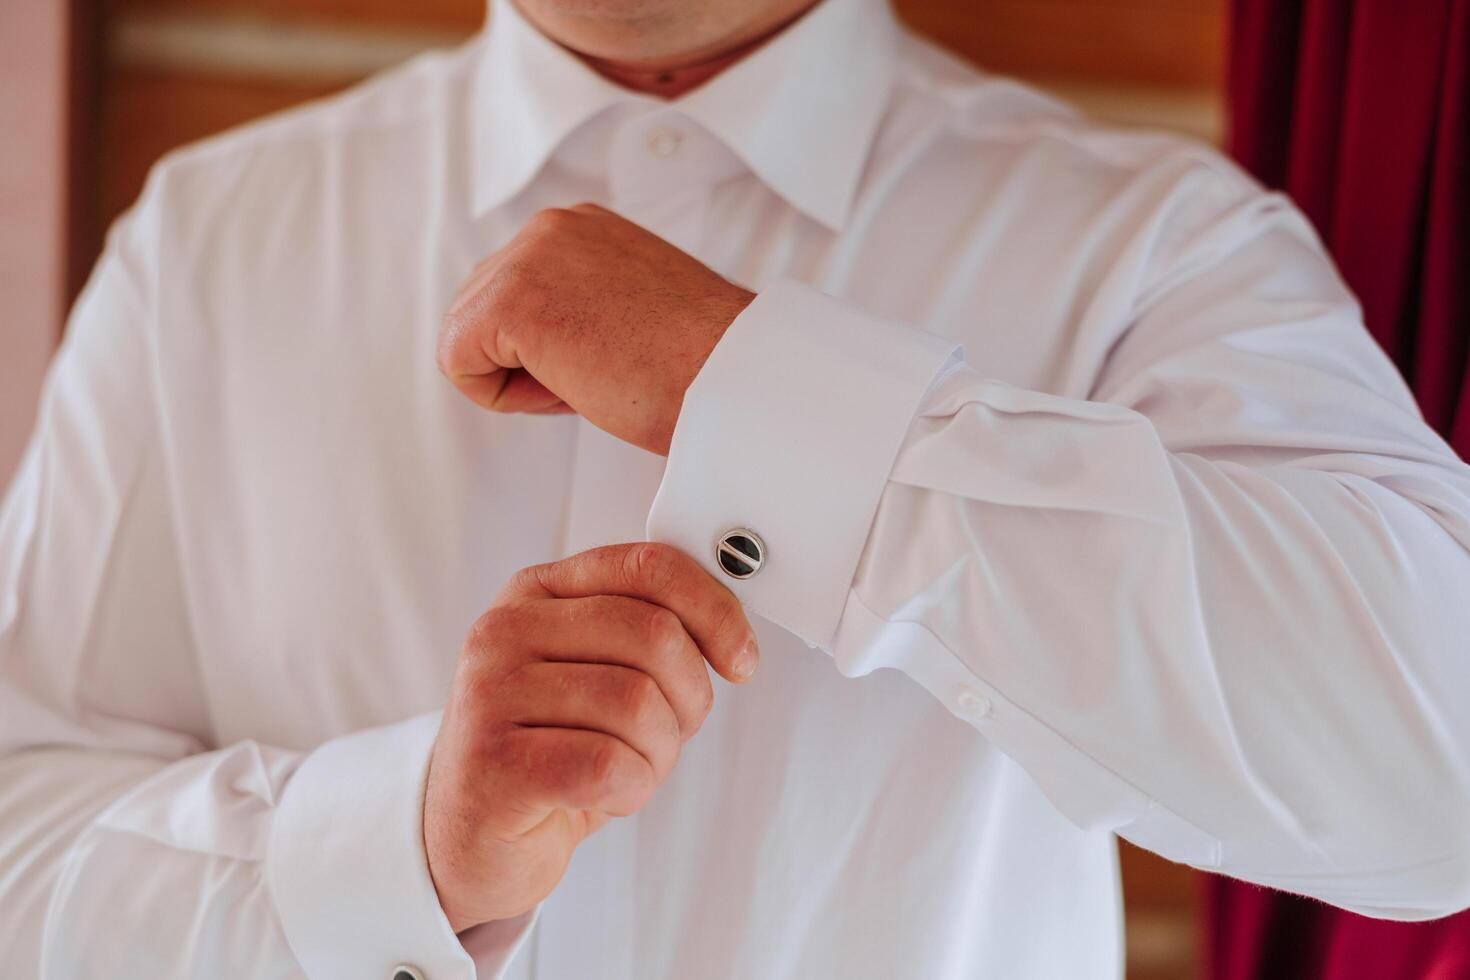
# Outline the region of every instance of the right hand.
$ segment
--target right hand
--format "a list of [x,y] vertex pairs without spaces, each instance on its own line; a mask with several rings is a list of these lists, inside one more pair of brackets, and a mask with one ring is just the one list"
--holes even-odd
[[737,599],[688,556],[664,544],[636,543],[593,549],[553,563],[520,570],[472,630],[463,650],[430,764],[424,807],[424,832],[429,868],[443,909],[455,931],[526,912],[546,897],[560,879],[576,845],[612,817],[635,814],[674,767],[682,745],[700,728],[714,697],[705,662],[732,683],[750,678],[757,660],[754,633]]

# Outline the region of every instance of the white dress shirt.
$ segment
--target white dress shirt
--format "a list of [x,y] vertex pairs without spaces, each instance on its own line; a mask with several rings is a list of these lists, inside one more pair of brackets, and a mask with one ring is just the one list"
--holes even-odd
[[[881,0],[827,0],[780,37],[705,86],[671,103],[631,94],[598,77],[496,0],[486,35],[344,94],[170,156],[110,238],[50,377],[35,437],[0,517],[0,951],[15,976],[384,978],[563,980],[847,980],[1118,977],[1122,964],[1114,832],[1174,859],[1392,918],[1430,917],[1470,904],[1470,472],[1424,424],[1302,216],[1209,150],[1170,137],[1105,131],[1013,81],[981,75],[896,27]],[[764,568],[731,586],[756,616],[764,658],[751,684],[719,688],[713,713],[648,807],[587,839],[552,896],[533,913],[454,936],[438,906],[424,858],[420,817],[426,763],[462,638],[513,570],[596,545],[651,537],[680,545],[719,575],[714,543],[730,527],[752,528],[769,548]],[[460,397],[434,368],[437,323],[462,279],[540,208],[587,200],[609,205],[758,292],[690,389],[667,463],[569,417],[492,416]]]

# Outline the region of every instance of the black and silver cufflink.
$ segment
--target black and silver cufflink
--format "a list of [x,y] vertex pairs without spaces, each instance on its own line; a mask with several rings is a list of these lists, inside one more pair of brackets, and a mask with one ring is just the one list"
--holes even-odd
[[716,547],[717,562],[725,573],[735,579],[748,579],[760,571],[766,559],[766,547],[760,537],[747,528],[734,528],[721,535]]

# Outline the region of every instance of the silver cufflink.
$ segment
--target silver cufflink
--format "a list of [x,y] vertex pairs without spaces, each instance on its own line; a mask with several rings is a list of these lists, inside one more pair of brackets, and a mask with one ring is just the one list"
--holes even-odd
[[716,549],[717,562],[725,573],[735,579],[748,579],[760,570],[766,559],[766,548],[760,537],[747,528],[734,528],[725,532],[719,540]]

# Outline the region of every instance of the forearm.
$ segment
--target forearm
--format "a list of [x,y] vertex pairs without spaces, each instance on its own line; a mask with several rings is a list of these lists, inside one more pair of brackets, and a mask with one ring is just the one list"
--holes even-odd
[[[820,353],[807,356],[817,395],[795,383],[801,368],[766,369],[773,349],[821,351],[874,319],[835,300],[822,312],[758,297],[691,389],[649,531],[711,561],[709,544],[733,520],[766,535],[770,558],[757,578],[731,586],[758,612],[831,651],[844,673],[899,668],[1024,765],[1061,810],[1082,824],[1113,829],[1170,857],[1306,893],[1369,913],[1409,918],[1448,912],[1470,902],[1470,850],[1461,830],[1470,814],[1470,734],[1456,709],[1470,686],[1460,649],[1470,621],[1457,596],[1470,584],[1470,472],[1425,428],[1319,261],[1307,250],[1285,267],[1301,297],[1258,299],[1287,291],[1280,282],[1242,282],[1234,264],[1192,284],[1200,296],[1156,303],[1095,388],[1111,400],[1062,397],[988,380],[968,365],[943,376],[896,449],[868,436],[866,386],[827,383]],[[920,332],[892,323],[858,346],[872,371],[932,345]],[[826,499],[850,502],[872,493],[864,519],[836,521]],[[882,474],[876,487],[834,478],[865,458]],[[738,396],[755,378],[775,406],[749,410]],[[817,432],[791,446],[782,414]],[[1248,253],[1238,261],[1252,277],[1278,268]],[[1232,289],[1233,305],[1205,299]],[[852,570],[834,556],[862,554]]]
[[[1466,730],[1456,706],[1470,682],[1459,652],[1470,618],[1454,596],[1470,579],[1470,501],[1464,468],[1451,458],[1317,457],[1257,465],[1163,448],[1147,418],[1115,409],[1007,392],[1005,410],[962,399],[955,379],[956,412],[921,420],[896,464],[832,651],[849,672],[899,665],[955,708],[957,687],[975,690],[991,707],[982,719],[957,711],[1021,761],[1074,820],[1110,827],[1165,855],[1377,914],[1412,917],[1449,911],[1466,903],[1464,817],[1470,810]],[[905,555],[910,575],[890,575]]]
[[437,715],[344,737],[306,755],[248,742],[171,761],[127,752],[48,747],[12,752],[0,762],[0,940],[21,975],[54,977],[155,976],[345,977],[391,975],[394,964],[405,961],[441,977],[494,977],[508,963],[524,923],[509,923],[508,942],[479,944],[478,963],[465,950],[442,916],[424,860],[421,828],[422,782]]
[[134,975],[146,968],[151,975],[202,976],[223,968],[259,977],[302,976],[281,933],[262,874],[264,854],[258,833],[265,804],[245,753],[216,753],[179,764],[131,753],[49,748],[15,752],[0,761],[0,875],[8,883],[0,892],[0,922],[6,934],[1,942],[17,975],[57,978]]
[[[59,945],[63,959],[79,942],[76,936],[63,939],[48,934],[48,909],[60,886],[69,853],[81,835],[108,805],[163,765],[156,760],[121,755],[105,758],[85,751],[52,748],[16,753],[0,759],[0,884],[0,944],[17,975],[40,977],[47,945]],[[62,971],[59,975],[79,975]]]

